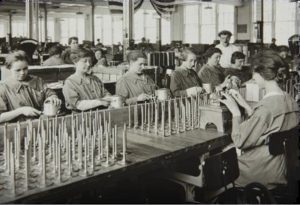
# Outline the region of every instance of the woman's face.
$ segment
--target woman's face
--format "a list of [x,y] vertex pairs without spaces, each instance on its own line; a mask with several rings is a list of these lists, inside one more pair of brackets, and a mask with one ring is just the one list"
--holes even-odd
[[257,84],[258,84],[259,88],[265,88],[265,80],[259,73],[255,72],[254,72],[252,77]]
[[81,72],[79,73],[85,74],[89,72],[91,68],[92,62],[92,58],[90,57],[83,57],[85,58],[81,58],[76,64],[75,62],[76,70],[76,71]]
[[208,59],[208,64],[212,66],[217,66],[219,63],[221,56],[221,54],[219,53],[215,53],[209,58]]
[[95,53],[95,57],[98,61],[99,60],[102,58],[102,52],[100,51],[96,51]]
[[25,61],[15,61],[17,62],[13,62],[10,69],[13,79],[18,80],[16,81],[21,81],[25,80],[28,74],[28,63]]
[[195,67],[196,59],[196,55],[192,54],[188,54],[186,61],[184,61],[182,62],[182,66],[186,67],[187,69],[191,69]]
[[241,69],[244,63],[244,59],[236,59],[235,62],[234,67],[238,69]]

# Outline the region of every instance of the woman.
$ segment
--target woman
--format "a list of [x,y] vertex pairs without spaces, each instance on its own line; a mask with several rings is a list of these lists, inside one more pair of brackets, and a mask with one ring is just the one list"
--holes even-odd
[[74,64],[75,64],[76,70],[74,74],[68,77],[65,81],[63,88],[63,92],[66,102],[66,107],[71,110],[78,110],[83,111],[95,108],[102,106],[107,107],[110,103],[102,98],[106,96],[106,95],[110,95],[104,87],[103,83],[95,76],[89,74],[91,67],[92,63],[92,59],[93,53],[89,50],[81,47],[72,51],[70,57]]
[[0,83],[0,123],[25,119],[27,118],[40,116],[39,115],[43,112],[39,111],[43,108],[44,101],[48,100],[57,106],[60,106],[61,100],[56,96],[55,92],[50,89],[46,88],[42,79],[38,77],[34,76],[28,75],[28,58],[24,51],[15,51],[6,58],[6,68],[10,70],[11,76]]
[[252,78],[252,74],[250,68],[246,67],[244,67],[245,56],[242,52],[238,51],[237,51],[233,53],[231,59],[231,68],[225,69],[225,76],[231,75],[229,76],[235,76],[239,78],[241,82],[242,83],[243,83],[251,79]]
[[106,57],[104,53],[101,49],[99,49],[95,51],[95,57],[97,61],[96,65],[94,66],[97,67],[102,66],[107,67],[108,65]]
[[222,88],[226,86],[227,79],[225,79],[224,69],[219,65],[220,60],[222,53],[220,49],[213,47],[212,47],[207,50],[205,54],[204,54],[207,59],[207,63],[202,67],[198,73],[199,78],[200,78],[203,84],[207,83],[211,84],[212,89],[221,90],[222,90]]
[[[266,93],[262,100],[252,109],[237,91],[230,90],[228,94],[224,93],[225,99],[221,100],[228,108],[232,114],[232,139],[235,146],[240,149],[242,154],[238,158],[240,171],[240,175],[236,182],[237,185],[242,186],[252,182],[260,182],[269,189],[273,189],[279,184],[286,184],[286,164],[284,155],[273,156],[269,153],[268,146],[266,143],[267,137],[272,133],[291,129],[298,125],[298,106],[291,96],[280,89],[276,81],[276,77],[279,69],[284,63],[280,57],[275,53],[266,53],[262,52],[254,56],[254,60],[252,65],[253,71],[253,78],[261,89],[265,89]],[[243,122],[239,106],[243,107],[246,111],[248,116]]]
[[45,61],[44,61],[43,65],[46,66],[52,66],[59,65],[63,65],[64,63],[63,58],[62,60],[61,55],[63,50],[60,45],[57,45],[53,46],[49,49],[49,53],[50,57]]
[[186,48],[182,51],[181,56],[182,61],[181,66],[174,71],[171,76],[170,87],[170,89],[173,95],[177,97],[184,96],[195,96],[203,91],[202,87],[202,83],[194,69],[195,68],[196,60],[196,56],[191,50]]

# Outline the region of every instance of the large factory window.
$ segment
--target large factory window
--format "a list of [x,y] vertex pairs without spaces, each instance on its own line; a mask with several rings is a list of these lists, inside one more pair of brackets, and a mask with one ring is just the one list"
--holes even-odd
[[234,33],[234,21],[235,11],[234,6],[230,5],[219,4],[218,7],[218,31],[224,30],[228,30],[232,32],[233,36],[231,37],[231,41],[234,41],[235,38]]
[[188,5],[184,7],[184,42],[186,43],[190,43],[195,44],[199,43],[199,6],[197,5]]
[[27,32],[25,19],[21,20],[22,19],[17,19],[12,21],[12,37],[23,37],[27,36]]
[[275,32],[275,36],[277,40],[277,45],[283,44],[287,45],[288,43],[288,38],[293,35],[296,34],[296,6],[296,2],[288,2],[285,0],[276,0],[276,11]]
[[201,43],[208,44],[212,44],[215,39],[217,38],[216,33],[217,33],[216,28],[216,4],[202,4],[201,9]]
[[61,18],[60,21],[60,26],[61,36],[60,43],[64,44],[68,44],[68,38],[72,36],[77,36],[79,39],[79,43],[83,43],[82,42],[85,38],[85,27],[84,16],[79,16],[77,15],[76,17],[68,18]]
[[169,19],[166,19],[162,18],[161,21],[162,21],[161,24],[161,29],[162,37],[161,41],[162,39],[162,43],[163,45],[166,44],[170,44],[171,40],[171,24]]

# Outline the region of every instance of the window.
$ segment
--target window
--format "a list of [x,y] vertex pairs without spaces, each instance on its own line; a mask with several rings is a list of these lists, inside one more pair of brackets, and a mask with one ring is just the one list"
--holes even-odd
[[233,36],[231,37],[231,41],[234,41],[234,6],[230,5],[226,5],[220,4],[218,6],[218,24],[219,22],[218,28],[218,32],[224,30],[228,30],[232,32]]
[[85,29],[84,17],[82,16],[78,16],[71,18],[61,18],[60,21],[60,26],[61,36],[60,43],[63,44],[68,44],[68,41],[69,37],[73,36],[77,36],[79,40],[79,43],[83,43],[82,42],[85,38]]
[[156,13],[156,11],[147,10],[144,14],[145,16],[145,25],[144,23],[145,28],[145,32],[144,36],[151,42],[149,43],[156,43],[157,30],[156,25],[157,27],[157,22],[156,22],[158,17]]
[[170,20],[169,20],[162,18],[161,21],[161,37],[162,45],[166,44],[170,44],[171,40],[171,27]]
[[5,24],[6,26],[5,22],[1,21],[0,22],[0,37],[3,38],[1,37],[6,37],[5,28]]
[[116,16],[114,16],[112,17],[113,25],[112,27],[113,31],[113,44],[117,44],[118,42],[122,42],[123,36],[122,34],[123,26],[122,16],[120,15]]
[[272,28],[273,14],[273,10],[272,6],[273,4],[273,0],[264,0],[264,26],[263,31],[264,29],[263,42],[266,43],[271,43],[272,35]]
[[216,4],[202,4],[201,9],[201,41],[199,42],[206,44],[212,44],[213,42],[216,38]]
[[276,0],[276,11],[275,32],[275,37],[277,40],[276,44],[279,45],[287,45],[288,43],[288,38],[295,34],[296,34],[295,27],[296,29],[296,2],[288,2],[284,0]]
[[[50,42],[54,42],[54,37],[55,39],[54,32],[54,21],[53,17],[49,17],[48,15],[47,20],[47,41]],[[39,35],[40,39],[40,40],[44,42],[45,40],[45,32],[44,25],[45,27],[44,17],[42,17],[42,19],[41,17],[39,21],[40,37]]]
[[27,31],[25,19],[24,20],[18,19],[14,20],[13,18],[12,25],[12,37],[23,37],[27,36]]
[[144,36],[144,28],[145,24],[144,19],[144,10],[140,9],[136,12],[135,11],[134,18],[134,37],[135,43],[137,43],[141,42],[141,40]]
[[188,5],[184,7],[184,37],[183,41],[186,43],[196,44],[199,43],[199,6],[197,5]]
[[112,45],[112,16],[110,15],[103,15],[103,44],[106,45]]
[[151,43],[156,43],[156,33],[157,31],[156,24],[157,26],[156,21],[157,16],[156,11],[152,10],[147,10],[139,9],[134,15],[134,37],[135,43],[140,43],[142,38],[144,37],[149,40],[150,40]]
[[94,24],[95,22],[95,27],[94,32],[95,32],[94,36],[95,34],[95,39],[100,39],[100,40],[103,44],[103,16],[101,15],[95,15]]

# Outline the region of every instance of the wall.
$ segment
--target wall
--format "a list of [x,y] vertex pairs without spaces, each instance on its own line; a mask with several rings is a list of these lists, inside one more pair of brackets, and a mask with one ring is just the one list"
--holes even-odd
[[236,10],[237,10],[236,15],[236,19],[237,25],[247,25],[247,32],[245,33],[237,33],[237,39],[240,40],[251,40],[252,38],[252,32],[254,25],[253,27],[252,20],[252,1],[245,1],[243,6],[237,7]]

